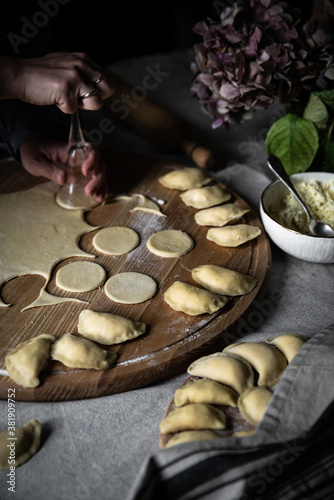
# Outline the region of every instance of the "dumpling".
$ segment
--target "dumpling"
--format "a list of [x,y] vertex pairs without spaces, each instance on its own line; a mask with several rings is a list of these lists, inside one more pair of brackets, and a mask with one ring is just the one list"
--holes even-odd
[[186,191],[179,196],[185,204],[189,206],[193,207],[197,209],[202,209],[211,207],[222,203],[229,200],[231,198],[231,194],[225,189],[217,185],[203,187],[191,189]]
[[238,407],[241,414],[247,421],[257,426],[261,421],[264,415],[271,400],[272,396],[272,392],[268,388],[264,387],[254,387],[246,390],[240,397],[238,401]]
[[184,168],[179,168],[170,172],[159,178],[159,182],[165,187],[172,189],[176,189],[184,191],[205,185],[212,181],[212,180],[206,171],[203,169],[192,167],[186,167]]
[[135,338],[145,333],[146,329],[146,325],[141,322],[135,322],[122,316],[116,315],[110,313],[96,312],[88,310],[82,310],[79,316],[78,332],[85,337],[100,344],[109,345],[121,343]]
[[192,276],[195,281],[210,291],[218,294],[232,296],[244,295],[252,291],[257,284],[257,280],[253,277],[242,274],[236,271],[225,268],[220,266],[207,264],[199,266],[193,269]]
[[274,338],[270,338],[266,339],[266,342],[275,346],[281,351],[290,364],[291,361],[304,344],[308,339],[308,338],[296,333],[288,333]]
[[223,412],[212,406],[205,404],[196,403],[177,408],[169,413],[160,423],[160,432],[163,434],[172,433],[185,430],[204,429],[218,430],[225,429],[226,425],[226,418]]
[[237,247],[245,243],[258,237],[261,233],[261,229],[256,226],[252,226],[245,224],[238,224],[234,225],[216,228],[210,228],[207,233],[207,239],[221,246],[230,247]]
[[232,344],[225,348],[223,352],[226,352],[236,354],[247,360],[250,364],[259,374],[258,385],[262,386],[273,387],[280,379],[284,371],[287,366],[287,362],[285,358],[278,349],[268,344],[260,342],[242,342],[238,343]]
[[221,205],[222,206],[213,207],[201,210],[195,214],[195,220],[199,225],[204,226],[223,226],[228,223],[236,221],[250,210],[233,203],[229,204]]
[[18,384],[24,387],[36,387],[40,384],[39,375],[50,354],[50,347],[56,338],[53,335],[43,334],[17,345],[5,358],[5,362],[6,368],[11,379]]
[[192,316],[199,315],[205,313],[212,313],[224,307],[228,300],[227,298],[222,296],[189,284],[180,281],[176,281],[168,288],[164,295],[165,302],[173,309],[177,311],[180,311]]
[[213,380],[203,378],[187,384],[181,387],[175,391],[174,398],[175,405],[179,407],[191,403],[202,403],[222,405],[227,405],[235,407],[237,406],[238,393],[233,389],[231,387],[225,386]]
[[169,448],[176,445],[185,443],[190,442],[200,441],[214,439],[220,437],[216,433],[210,430],[201,430],[197,431],[196,430],[192,431],[183,431],[176,434],[167,442],[165,448]]
[[213,354],[200,358],[192,363],[188,368],[187,372],[191,375],[208,378],[227,385],[231,387],[241,395],[247,388],[254,386],[254,373],[250,364],[243,358],[235,354],[223,352],[218,352]]
[[114,363],[117,357],[117,354],[113,352],[108,352],[100,347],[90,340],[81,338],[69,333],[59,338],[52,346],[51,351],[51,355],[53,359],[59,361],[69,367],[102,370],[107,368]]
[[10,438],[8,434],[8,430],[0,431],[0,469],[3,470],[9,469],[14,466],[17,467],[23,464],[31,458],[37,451],[40,445],[41,435],[41,425],[35,418],[21,427],[15,428],[15,440]]

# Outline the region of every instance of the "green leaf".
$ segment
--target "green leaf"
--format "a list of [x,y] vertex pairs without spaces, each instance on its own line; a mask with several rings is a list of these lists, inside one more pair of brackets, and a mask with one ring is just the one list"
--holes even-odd
[[330,89],[332,90],[326,90],[313,92],[314,95],[319,96],[324,103],[330,107],[334,109],[334,89]]
[[334,141],[332,136],[333,124],[332,124],[329,130],[325,145],[325,147],[324,170],[330,172],[334,172]]
[[303,117],[304,119],[309,120],[315,124],[318,129],[325,129],[329,118],[326,106],[318,95],[310,94],[309,100],[304,110]]
[[268,132],[265,145],[268,154],[272,153],[278,157],[282,162],[286,170],[289,175],[306,170],[310,167],[319,147],[319,137],[318,132],[314,124],[310,121],[293,114],[288,114],[273,124]]

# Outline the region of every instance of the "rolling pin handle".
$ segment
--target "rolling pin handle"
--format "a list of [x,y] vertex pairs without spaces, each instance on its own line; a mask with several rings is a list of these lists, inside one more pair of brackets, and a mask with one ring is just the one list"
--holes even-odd
[[180,141],[180,147],[197,165],[201,168],[206,168],[211,169],[215,164],[215,160],[211,151],[208,149],[198,144],[197,144],[190,140],[185,138]]

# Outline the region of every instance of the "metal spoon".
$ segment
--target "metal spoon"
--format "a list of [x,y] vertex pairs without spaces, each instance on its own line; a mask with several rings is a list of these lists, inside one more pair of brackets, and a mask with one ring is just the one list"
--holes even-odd
[[302,207],[306,214],[308,222],[308,233],[314,236],[330,237],[334,237],[334,231],[329,225],[315,220],[311,215],[308,209],[299,195],[286,172],[282,163],[280,159],[271,153],[268,157],[267,162],[268,166],[271,170],[278,178],[291,192]]

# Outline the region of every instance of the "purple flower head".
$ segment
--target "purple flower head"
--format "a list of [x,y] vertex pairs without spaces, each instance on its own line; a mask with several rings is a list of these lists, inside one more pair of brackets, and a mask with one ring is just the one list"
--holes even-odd
[[282,1],[268,0],[243,0],[228,6],[221,12],[219,23],[209,20],[196,23],[193,31],[202,37],[202,41],[194,46],[195,60],[191,67],[194,73],[193,83],[191,89],[192,95],[199,100],[204,110],[214,118],[213,127],[223,126],[227,128],[229,124],[243,122],[254,110],[268,107],[277,96],[284,105],[301,98],[303,93],[317,88],[317,82],[328,66],[329,54],[333,57],[333,50],[322,31],[318,30],[316,22],[312,20],[303,26],[300,19],[300,12]]

